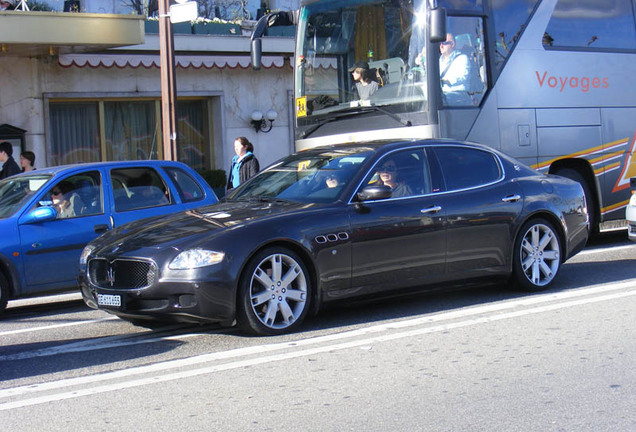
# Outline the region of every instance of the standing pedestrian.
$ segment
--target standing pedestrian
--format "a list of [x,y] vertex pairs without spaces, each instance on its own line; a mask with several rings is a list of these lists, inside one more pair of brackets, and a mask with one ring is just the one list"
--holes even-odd
[[34,164],[35,160],[35,154],[31,151],[25,151],[21,153],[20,158],[20,164],[22,168],[22,172],[28,172],[34,170],[35,170]]
[[20,168],[12,156],[13,152],[13,146],[9,142],[3,141],[0,144],[0,160],[3,164],[0,173],[0,179],[3,179],[21,172]]
[[234,142],[234,150],[236,154],[233,158],[228,180],[227,189],[229,190],[238,186],[259,172],[260,168],[258,160],[253,154],[254,148],[251,142],[245,137],[237,137]]

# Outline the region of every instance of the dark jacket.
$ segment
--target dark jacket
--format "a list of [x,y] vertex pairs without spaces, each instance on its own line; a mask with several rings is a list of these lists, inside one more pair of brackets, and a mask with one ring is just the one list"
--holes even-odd
[[8,177],[14,175],[21,173],[21,169],[13,158],[11,155],[4,163],[0,172],[0,180]]
[[[241,184],[258,173],[260,169],[259,163],[256,157],[252,154],[248,154],[245,158],[240,161],[239,174],[239,180]],[[232,183],[232,178],[233,166],[238,162],[234,161],[230,169],[228,178],[227,189],[229,190],[233,188]]]

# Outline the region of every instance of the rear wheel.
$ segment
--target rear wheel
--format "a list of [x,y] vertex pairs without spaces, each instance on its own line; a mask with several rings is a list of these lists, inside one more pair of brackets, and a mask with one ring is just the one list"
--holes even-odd
[[247,332],[259,335],[276,335],[294,331],[302,322],[308,313],[311,295],[311,283],[307,269],[300,257],[288,248],[277,247],[264,250],[251,259],[246,268],[240,283],[238,312],[239,316],[239,325]]
[[9,285],[7,280],[4,274],[0,273],[0,313],[2,313],[5,309],[7,305],[9,294]]
[[547,289],[556,277],[561,264],[561,243],[558,235],[551,223],[546,220],[538,218],[529,221],[524,224],[515,242],[513,262],[513,278],[517,287],[526,291],[539,291]]

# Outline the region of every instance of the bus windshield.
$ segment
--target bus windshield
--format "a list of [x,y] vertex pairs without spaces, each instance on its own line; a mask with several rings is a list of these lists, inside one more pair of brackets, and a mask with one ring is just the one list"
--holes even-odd
[[298,33],[295,84],[296,111],[299,125],[309,125],[325,117],[363,110],[367,107],[379,107],[394,114],[425,111],[427,107],[425,15],[426,2],[422,0],[325,0],[306,4],[301,10]]

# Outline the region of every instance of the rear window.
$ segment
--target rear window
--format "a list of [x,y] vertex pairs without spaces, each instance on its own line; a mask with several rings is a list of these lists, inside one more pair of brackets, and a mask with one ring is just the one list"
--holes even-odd
[[181,168],[171,167],[166,167],[165,170],[166,171],[176,187],[182,202],[193,202],[202,200],[205,196],[204,191],[196,180],[191,175]]
[[161,176],[156,170],[146,167],[114,169],[111,172],[111,179],[116,212],[125,211],[169,205],[171,201],[170,193]]
[[437,147],[435,152],[443,173],[446,189],[447,191],[467,189],[476,187],[495,182],[501,178],[501,169],[498,161],[494,154],[479,149],[456,147]]

